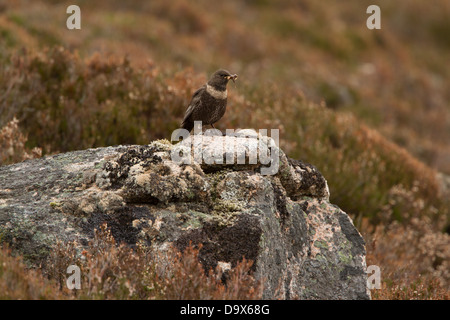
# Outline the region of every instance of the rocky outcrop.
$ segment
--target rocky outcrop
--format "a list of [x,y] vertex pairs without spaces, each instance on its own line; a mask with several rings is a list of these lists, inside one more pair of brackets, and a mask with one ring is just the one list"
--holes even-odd
[[[170,243],[183,250],[189,243],[202,244],[200,259],[206,268],[225,265],[233,267],[243,257],[254,261],[255,276],[264,278],[264,298],[281,297],[287,299],[370,299],[370,294],[366,286],[365,246],[362,238],[345,212],[329,202],[329,193],[326,181],[314,166],[289,158],[268,138],[247,134],[243,136],[193,136],[174,146],[166,140],[155,141],[145,146],[119,146],[70,152],[0,167],[0,240],[9,243],[32,264],[43,260],[57,241],[74,241],[85,247],[93,236],[93,231],[106,221],[116,240],[133,246],[139,242],[163,250]],[[250,159],[248,155],[259,145],[273,155],[270,162]],[[275,160],[277,170],[265,175],[264,170],[274,165]],[[203,152],[203,161],[195,161],[198,152]],[[246,163],[236,163],[242,150],[242,156]],[[216,161],[207,158],[208,152]]]

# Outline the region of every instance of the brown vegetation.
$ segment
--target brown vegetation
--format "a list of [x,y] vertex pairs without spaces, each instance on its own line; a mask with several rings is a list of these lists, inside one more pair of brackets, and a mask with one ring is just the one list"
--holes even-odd
[[[9,250],[4,248],[0,252],[0,299],[168,299],[172,300],[249,299],[262,299],[262,282],[254,279],[250,272],[252,263],[244,259],[231,270],[209,270],[205,271],[198,258],[200,248],[189,246],[182,253],[173,248],[168,248],[162,251],[154,250],[142,246],[132,249],[124,244],[117,244],[105,224],[99,230],[95,230],[94,240],[90,243],[87,250],[78,253],[73,243],[64,244],[60,243],[50,256],[45,267],[45,276],[37,270],[27,270],[19,258],[12,258]],[[69,290],[65,282],[71,273],[66,273],[67,267],[74,264],[80,268],[80,289]]]
[[0,165],[5,164],[11,163],[20,162],[27,159],[37,158],[41,157],[42,153],[42,149],[35,147],[31,150],[28,150],[25,146],[27,139],[21,132],[18,125],[19,121],[15,117],[2,128],[0,128]]

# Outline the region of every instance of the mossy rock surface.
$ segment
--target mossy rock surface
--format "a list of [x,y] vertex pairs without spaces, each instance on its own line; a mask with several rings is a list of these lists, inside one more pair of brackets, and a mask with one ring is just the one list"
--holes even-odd
[[[172,144],[166,140],[159,140],[144,146],[119,146],[70,152],[0,167],[0,241],[9,243],[14,250],[24,256],[28,264],[36,266],[43,263],[57,241],[76,241],[80,247],[88,245],[96,229],[106,222],[117,242],[134,246],[139,242],[162,250],[169,243],[182,250],[190,244],[202,244],[199,258],[207,270],[221,263],[229,263],[233,268],[243,257],[254,261],[253,270],[258,277],[264,278],[264,298],[283,297],[287,299],[370,299],[370,294],[366,287],[365,245],[361,236],[346,213],[329,203],[329,193],[326,181],[315,167],[286,157],[282,150],[278,149],[279,163],[278,173],[271,175],[261,175],[261,162],[250,165],[207,164],[194,162],[181,164],[171,159]],[[216,137],[214,141],[207,138],[201,143],[211,149],[222,140]],[[256,145],[247,142],[246,147]]]

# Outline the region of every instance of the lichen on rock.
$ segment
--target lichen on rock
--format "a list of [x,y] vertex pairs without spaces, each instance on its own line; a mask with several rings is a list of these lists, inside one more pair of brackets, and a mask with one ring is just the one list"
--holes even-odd
[[[314,166],[287,157],[282,150],[266,139],[266,144],[276,149],[279,162],[278,172],[271,175],[260,174],[267,163],[237,164],[196,162],[193,154],[195,150],[217,151],[217,146],[244,145],[247,153],[259,144],[237,137],[205,137],[201,142],[191,145],[184,141],[174,146],[168,140],[158,140],[144,146],[121,146],[83,150],[26,161],[18,164],[0,167],[0,238],[28,258],[28,263],[36,265],[43,261],[57,241],[75,241],[84,247],[93,236],[93,230],[106,222],[117,242],[135,246],[138,242],[157,248],[163,248],[170,243],[183,250],[189,244],[202,244],[200,258],[205,268],[220,266],[232,269],[243,257],[254,261],[253,268],[256,276],[264,279],[264,298],[305,299],[369,299],[370,294],[366,287],[365,252],[364,241],[347,214],[329,202],[329,192],[326,180]],[[180,146],[191,158],[189,163],[180,163],[172,159],[173,149],[180,150]],[[224,148],[218,158],[225,159],[230,151]],[[250,135],[250,139],[258,139],[258,135]],[[251,159],[243,154],[245,160]]]

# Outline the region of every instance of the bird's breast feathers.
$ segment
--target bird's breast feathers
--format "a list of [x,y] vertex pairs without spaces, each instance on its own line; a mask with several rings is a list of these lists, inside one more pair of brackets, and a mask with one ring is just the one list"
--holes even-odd
[[221,91],[216,89],[212,86],[208,84],[206,86],[206,92],[210,95],[216,99],[226,99],[227,97],[227,90]]

